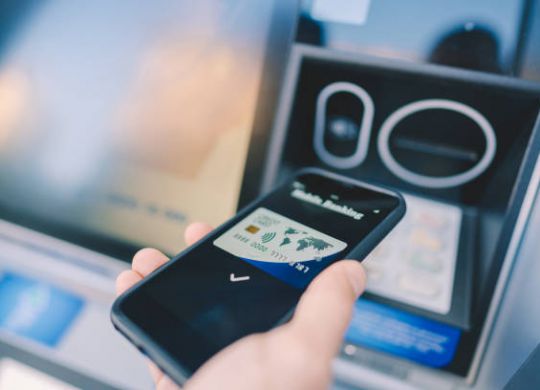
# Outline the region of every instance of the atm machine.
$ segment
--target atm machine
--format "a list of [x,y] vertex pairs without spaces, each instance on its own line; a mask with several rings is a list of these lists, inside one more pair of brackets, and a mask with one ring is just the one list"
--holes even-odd
[[[539,180],[540,122],[540,89],[537,84],[491,75],[439,66],[410,64],[297,45],[293,52],[278,115],[265,181],[268,188],[300,167],[314,165],[397,189],[404,194],[408,209],[405,218],[390,236],[364,261],[368,274],[367,294],[359,301],[343,349],[343,368],[358,363],[381,368],[396,378],[406,378],[421,386],[433,386],[427,378],[463,378],[463,383],[472,384],[495,317],[516,251],[533,204]],[[428,366],[428,371],[415,366]]]
[[[395,188],[405,195],[409,211],[399,227],[364,261],[369,277],[367,292],[356,304],[354,315],[335,367],[335,389],[500,388],[534,372],[540,325],[537,237],[540,232],[540,208],[538,204],[540,133],[540,3],[536,0],[464,1],[305,0],[290,57],[286,57],[297,18],[296,2],[285,0],[215,2],[121,2],[95,1],[82,6],[63,0],[36,1],[3,1],[0,11],[0,175],[0,387],[45,386],[49,388],[150,388],[152,384],[143,358],[113,331],[108,319],[115,277],[141,246],[155,246],[170,254],[182,249],[181,232],[192,219],[217,224],[233,214],[236,207],[261,194],[300,167],[315,166]],[[197,135],[186,148],[184,128]]]
[[[261,187],[266,191],[302,166],[315,166],[390,187],[403,193],[409,208],[403,221],[364,262],[368,275],[367,291],[357,304],[336,368],[336,388],[502,388],[540,342],[538,294],[538,257],[534,234],[540,229],[537,196],[540,179],[540,79],[525,80],[526,75],[531,75],[532,37],[526,33],[539,27],[538,3],[501,2],[499,11],[482,10],[482,1],[472,7],[458,2],[441,14],[414,1],[401,5],[366,1],[342,2],[344,13],[339,13],[336,2],[304,1],[304,14],[288,65]],[[434,18],[404,28],[403,21],[430,15]],[[476,22],[475,15],[484,16],[483,24]],[[401,26],[406,40],[395,31]]]

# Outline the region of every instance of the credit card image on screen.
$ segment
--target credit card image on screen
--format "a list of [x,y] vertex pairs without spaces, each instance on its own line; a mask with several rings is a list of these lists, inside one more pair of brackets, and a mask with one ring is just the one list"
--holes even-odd
[[169,263],[129,290],[116,301],[112,311],[112,322],[133,343],[142,350],[178,383],[182,383],[209,358],[233,342],[249,334],[266,331],[288,319],[305,288],[313,278],[332,263],[344,258],[362,260],[386,235],[399,221],[405,213],[405,204],[402,197],[397,193],[315,169],[309,169],[302,172],[266,196],[248,206],[237,215],[193,246],[178,255]]

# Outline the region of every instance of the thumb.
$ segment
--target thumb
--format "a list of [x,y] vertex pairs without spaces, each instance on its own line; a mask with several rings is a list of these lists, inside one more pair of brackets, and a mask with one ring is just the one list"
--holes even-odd
[[297,337],[308,341],[316,351],[329,359],[333,358],[337,353],[342,343],[345,332],[351,319],[354,304],[365,288],[366,277],[364,269],[358,261],[352,260],[343,260],[334,264],[316,277],[309,286],[303,295],[298,305],[290,325],[290,331],[297,333]]

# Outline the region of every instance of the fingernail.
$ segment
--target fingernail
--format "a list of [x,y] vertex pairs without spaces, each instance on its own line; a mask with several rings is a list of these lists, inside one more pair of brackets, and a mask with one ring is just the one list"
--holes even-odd
[[346,269],[347,276],[352,287],[357,297],[361,295],[365,288],[365,272],[362,266],[359,262],[353,260],[348,262]]

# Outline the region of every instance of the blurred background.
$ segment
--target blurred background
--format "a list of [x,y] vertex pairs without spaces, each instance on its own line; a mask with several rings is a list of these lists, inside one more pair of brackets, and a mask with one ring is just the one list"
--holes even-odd
[[18,23],[2,23],[3,48],[0,87],[3,105],[1,154],[2,206],[49,222],[111,236],[138,245],[155,245],[171,253],[180,250],[181,230],[189,220],[206,220],[215,224],[234,212],[246,154],[264,49],[267,22],[272,8],[243,2],[236,4],[169,2],[133,5],[128,11],[125,4],[96,3],[88,5],[52,1],[26,5],[16,2],[11,10]]
[[[370,310],[360,303],[338,364],[336,388],[499,388],[508,382],[540,341],[533,329],[540,321],[540,313],[515,305],[523,297],[512,285],[538,286],[538,271],[534,280],[525,279],[526,269],[539,271],[523,232],[540,230],[536,195],[538,140],[537,118],[540,105],[540,0],[419,1],[357,0],[243,0],[74,2],[65,0],[5,0],[0,3],[0,319],[0,388],[151,388],[143,359],[111,329],[107,313],[114,296],[113,280],[140,247],[153,246],[172,256],[183,248],[183,229],[193,220],[217,225],[299,167],[316,165],[357,178],[372,180],[405,192],[412,211],[405,227],[367,263],[372,282],[366,300],[382,306],[382,318],[416,326],[413,346],[422,330],[448,339],[438,356],[398,349],[363,332],[362,314]],[[453,100],[479,111],[490,125],[497,147],[486,169],[468,182],[442,188],[419,185],[393,172],[379,152],[378,139],[382,123],[399,108],[421,99]],[[403,122],[389,139],[389,151],[408,170],[428,178],[452,176],[473,168],[489,148],[477,124],[458,114],[438,109]],[[376,113],[365,162],[343,168],[314,149],[316,104],[321,89],[340,80],[365,88],[373,100]],[[347,159],[363,131],[358,120],[366,111],[349,93],[338,93],[325,110],[324,143],[329,153]],[[492,316],[507,309],[515,322],[496,322]],[[395,252],[411,254],[410,264],[403,267]],[[421,281],[404,277],[406,272],[425,275]],[[389,277],[389,268],[404,272]],[[450,333],[435,333],[439,324]],[[508,336],[523,331],[519,341]],[[493,331],[499,339],[486,342]]]

